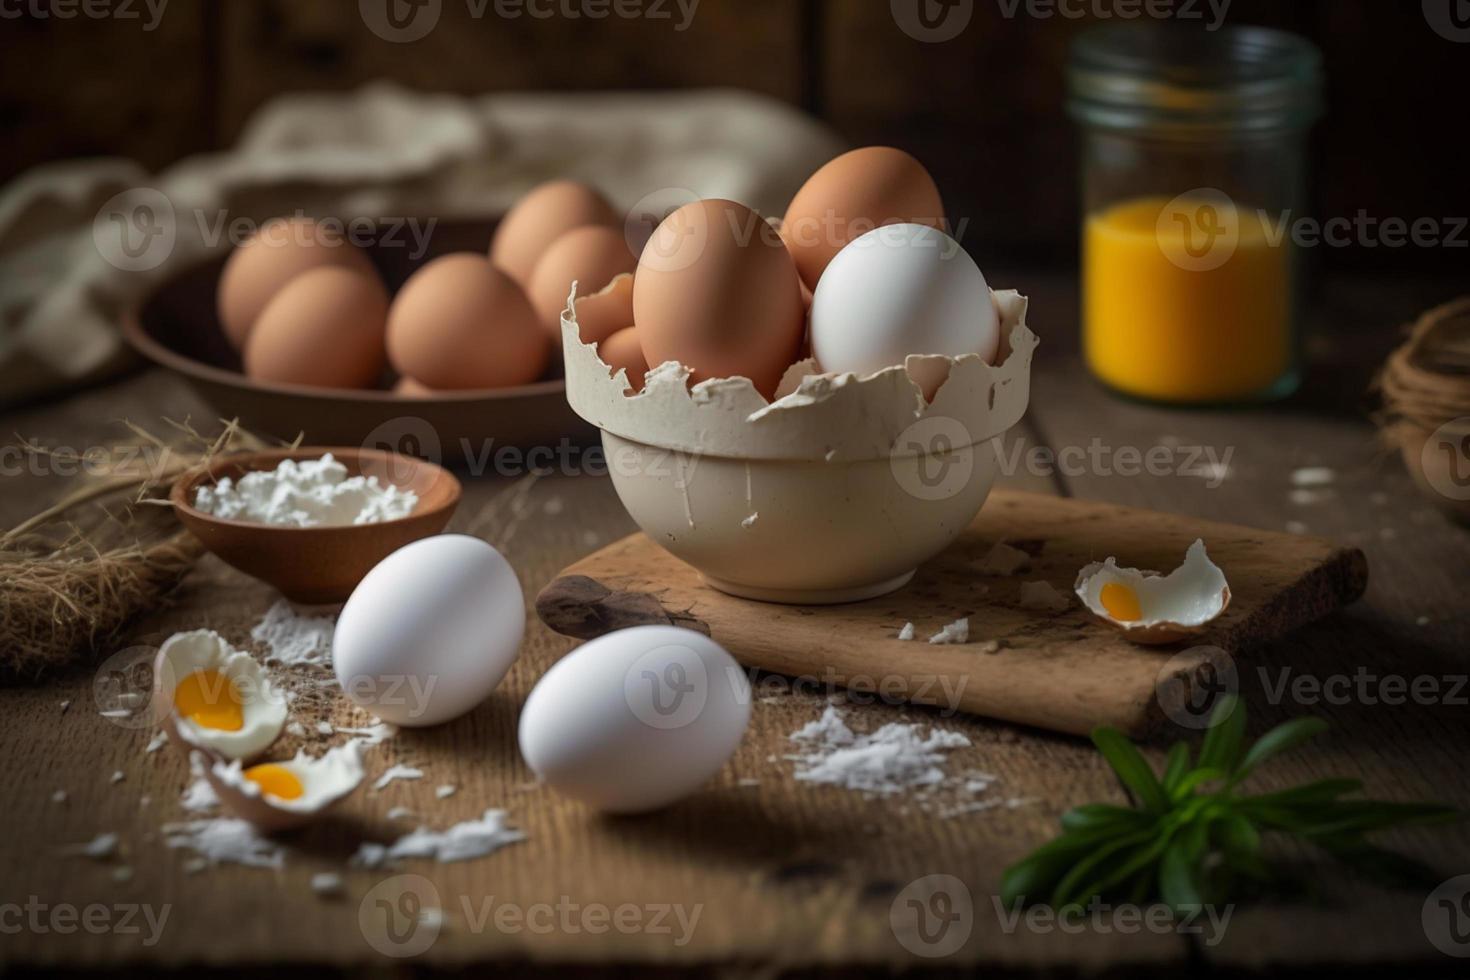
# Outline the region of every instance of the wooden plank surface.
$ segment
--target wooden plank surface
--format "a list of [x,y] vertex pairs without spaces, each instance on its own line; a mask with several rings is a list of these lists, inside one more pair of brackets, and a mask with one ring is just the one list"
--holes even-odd
[[[1243,662],[1250,651],[1357,600],[1367,582],[1363,553],[1320,539],[1054,496],[1002,491],[992,494],[971,526],[945,552],[926,563],[906,588],[867,601],[824,606],[784,606],[728,596],[707,586],[694,569],[639,532],[572,564],[540,593],[535,604],[542,621],[562,634],[585,639],[635,624],[673,624],[705,632],[746,665],[794,677],[828,678],[846,688],[891,690],[895,697],[1083,737],[1103,724],[1140,738],[1154,733],[1173,712],[1196,710],[1202,720],[1220,689],[1220,661]],[[1230,583],[1230,605],[1208,629],[1182,643],[1143,647],[1096,623],[1071,595],[1080,568],[1112,556],[1126,567],[1171,571],[1194,540],[1203,540]],[[986,574],[976,569],[1001,542],[1013,542],[1031,557],[1014,575]],[[1068,606],[1060,612],[1027,608],[1021,598],[1023,583],[1047,582]],[[962,616],[968,621],[970,643],[930,645],[925,639]],[[913,644],[896,639],[905,622],[917,628]]]
[[[1228,969],[1386,963],[1449,976],[1455,964],[1429,945],[1419,919],[1425,895],[1364,888],[1322,872],[1330,904],[1238,908],[1221,943],[1171,934],[1008,929],[991,904],[1003,867],[1054,834],[1058,814],[1078,802],[1122,798],[1094,751],[1077,740],[956,715],[883,704],[841,705],[858,729],[902,719],[963,731],[974,744],[954,754],[950,770],[979,769],[996,775],[995,798],[1018,803],[945,819],[940,801],[866,797],[794,780],[788,736],[842,695],[758,676],[750,736],[710,790],[664,813],[634,820],[604,820],[531,784],[512,737],[518,705],[541,672],[573,644],[533,623],[519,662],[494,697],[467,717],[437,729],[405,735],[369,753],[370,776],[396,761],[421,765],[426,779],[357,794],[339,819],[303,835],[282,872],[225,867],[187,875],[184,855],[163,847],[160,824],[184,816],[177,797],[188,778],[176,753],[143,754],[147,732],[120,729],[96,713],[91,665],[36,686],[0,689],[0,777],[9,797],[0,840],[0,902],[169,904],[173,911],[159,943],[145,947],[140,935],[29,928],[0,942],[0,965],[384,964],[358,926],[359,903],[391,873],[343,869],[344,859],[361,839],[388,840],[413,826],[386,815],[404,805],[436,828],[502,806],[529,839],[481,860],[445,866],[413,861],[400,870],[430,879],[447,910],[445,929],[414,965],[519,964],[526,971],[616,959],[640,975],[655,968],[737,972],[788,963],[878,967],[918,961],[890,927],[890,911],[908,885],[934,873],[964,881],[976,908],[971,935],[948,965],[1015,971],[1173,975],[1190,962]],[[1075,495],[1275,528],[1292,520],[1368,552],[1373,581],[1363,602],[1264,651],[1241,677],[1256,729],[1285,716],[1318,712],[1334,721],[1335,734],[1260,773],[1264,790],[1330,774],[1362,776],[1373,795],[1470,803],[1462,761],[1467,747],[1462,705],[1295,702],[1268,697],[1282,675],[1327,678],[1358,670],[1448,679],[1464,675],[1469,632],[1462,599],[1470,571],[1464,533],[1430,510],[1372,438],[1356,398],[1375,349],[1392,343],[1388,327],[1445,295],[1442,285],[1339,283],[1323,308],[1338,328],[1316,357],[1343,381],[1338,398],[1240,414],[1178,412],[1121,404],[1082,377],[1068,344],[1075,302],[1064,280],[997,273],[996,280],[1030,292],[1042,342],[1025,445],[1192,443],[1235,448],[1229,477],[1214,488],[1195,477],[1059,473],[1030,465],[1008,482],[1037,489],[1056,483]],[[509,478],[471,480],[455,528],[477,532],[504,548],[530,597],[562,566],[633,530],[605,479],[550,476],[505,498]],[[208,416],[179,384],[157,373],[0,418],[0,431],[83,447],[103,438],[115,417]],[[459,907],[491,897],[526,908],[540,903],[701,905],[701,920],[684,946],[667,933],[474,929]],[[143,622],[135,643],[157,643],[176,630],[210,624],[240,641],[274,599],[268,590],[207,559],[170,609]],[[1470,835],[1460,827],[1389,834],[1383,842],[1435,863],[1448,877],[1470,869]],[[1289,502],[1289,470],[1306,463],[1330,465],[1339,473],[1332,499],[1306,508]],[[50,477],[6,475],[0,518],[7,523],[55,490]],[[108,863],[62,855],[57,849],[104,831],[120,834],[122,855]],[[346,894],[334,901],[311,894],[312,872],[343,872]],[[460,785],[456,796],[436,801],[432,788],[441,781]]]

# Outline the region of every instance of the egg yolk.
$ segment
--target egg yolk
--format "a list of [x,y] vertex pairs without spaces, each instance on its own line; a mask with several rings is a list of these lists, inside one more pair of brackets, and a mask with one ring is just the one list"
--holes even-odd
[[1115,582],[1108,582],[1103,585],[1099,595],[1100,603],[1112,619],[1122,622],[1134,622],[1143,618],[1139,600],[1135,592],[1128,586]]
[[286,800],[292,800],[301,797],[304,791],[301,781],[286,768],[277,764],[266,763],[244,770],[243,776],[261,787],[263,794]]
[[238,732],[243,726],[243,712],[241,698],[233,680],[214,669],[205,669],[190,674],[182,679],[175,689],[174,704],[179,714],[188,718],[203,728]]

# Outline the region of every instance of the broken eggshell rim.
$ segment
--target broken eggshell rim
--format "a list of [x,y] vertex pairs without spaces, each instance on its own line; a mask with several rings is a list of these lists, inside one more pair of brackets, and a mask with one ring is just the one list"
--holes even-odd
[[[1079,571],[1074,584],[1074,592],[1089,616],[1097,622],[1122,631],[1128,640],[1142,644],[1166,644],[1176,642],[1202,632],[1225,612],[1231,602],[1231,593],[1223,572],[1207,555],[1202,540],[1196,540],[1187,551],[1185,561],[1166,575],[1154,571],[1119,565],[1113,556],[1101,562],[1090,562]],[[1196,548],[1200,549],[1203,559],[1216,574],[1219,582],[1218,604],[1212,612],[1195,622],[1185,623],[1164,619],[1127,622],[1117,620],[1098,610],[1089,600],[1086,590],[1088,583],[1104,570],[1120,573],[1120,577],[1138,582],[1149,579],[1168,579],[1182,571]]]
[[[198,629],[172,635],[159,649],[153,662],[153,689],[157,723],[187,757],[196,750],[211,758],[247,761],[260,757],[278,740],[284,730],[289,712],[284,693],[271,682],[263,666],[247,652],[239,650],[212,630]],[[245,727],[238,732],[205,733],[205,729],[179,714],[174,704],[174,694],[178,683],[189,674],[215,665],[227,677],[233,679],[243,672],[250,673],[261,704],[279,708],[279,718],[269,723],[273,730],[268,739],[258,746],[235,744],[245,742]],[[201,657],[195,655],[189,645],[197,641],[211,644],[216,648],[213,655]],[[174,650],[178,648],[185,658],[182,664],[175,664]]]
[[[954,450],[983,443],[1004,433],[1023,417],[1029,401],[1030,365],[1039,339],[1024,323],[1029,300],[1014,290],[991,291],[1002,339],[995,366],[978,355],[910,355],[903,363],[866,375],[822,372],[814,359],[806,358],[787,369],[770,403],[743,377],[708,379],[689,386],[690,369],[670,360],[647,370],[643,391],[629,395],[625,370],[614,371],[598,357],[596,345],[582,342],[576,316],[577,285],[574,281],[561,320],[567,399],[575,414],[606,433],[646,445],[698,455],[796,461],[858,461],[920,455],[942,434]],[[942,380],[932,402],[925,403],[918,379]],[[615,287],[617,278],[600,292]]]
[[354,741],[344,745],[331,748],[319,756],[311,756],[303,749],[289,760],[255,763],[280,765],[290,770],[297,768],[334,767],[345,773],[347,780],[320,797],[286,800],[266,794],[258,784],[244,776],[243,761],[205,757],[202,764],[203,774],[222,802],[241,817],[266,829],[283,829],[303,823],[323,815],[360,787],[365,778],[360,749]]

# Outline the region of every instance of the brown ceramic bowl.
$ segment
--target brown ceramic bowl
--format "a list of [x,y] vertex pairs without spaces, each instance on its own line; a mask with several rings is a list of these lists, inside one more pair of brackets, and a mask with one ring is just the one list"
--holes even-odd
[[[222,418],[236,418],[251,431],[291,441],[299,437],[312,443],[366,445],[409,452],[461,469],[473,466],[491,438],[495,447],[559,446],[564,438],[583,446],[596,441],[596,431],[569,410],[560,373],[562,358],[553,356],[546,377],[531,384],[495,389],[433,393],[430,397],[402,396],[389,390],[394,379],[385,375],[378,390],[348,390],[255,381],[243,375],[240,358],[225,339],[216,314],[216,287],[226,256],[221,255],[168,278],[122,317],[122,336],[142,357],[181,375]],[[395,291],[417,267],[440,255],[458,251],[485,252],[496,224],[494,220],[438,222],[430,233],[426,253],[416,257],[403,247],[370,246],[366,251],[391,291]]]
[[[382,559],[410,542],[440,533],[448,523],[461,497],[460,483],[450,472],[432,463],[395,453],[348,447],[303,447],[224,456],[180,476],[171,489],[170,499],[181,522],[213,553],[234,567],[277,588],[287,598],[306,605],[344,602],[363,577]],[[192,504],[197,486],[226,477],[237,479],[248,471],[272,469],[284,460],[316,459],[329,452],[346,466],[351,476],[367,473],[388,484],[415,491],[419,499],[414,511],[405,518],[372,524],[297,528],[218,518],[197,510]]]

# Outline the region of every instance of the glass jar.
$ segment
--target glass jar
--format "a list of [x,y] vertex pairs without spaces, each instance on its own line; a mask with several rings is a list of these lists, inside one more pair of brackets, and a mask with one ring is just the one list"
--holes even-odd
[[1174,404],[1235,404],[1279,398],[1296,388],[1300,353],[1300,259],[1291,230],[1304,204],[1307,131],[1320,113],[1321,59],[1315,45],[1290,33],[1256,27],[1227,27],[1211,33],[1168,24],[1122,24],[1088,31],[1073,43],[1068,74],[1070,114],[1081,123],[1083,151],[1082,312],[1084,357],[1092,373],[1108,387],[1135,398]]

